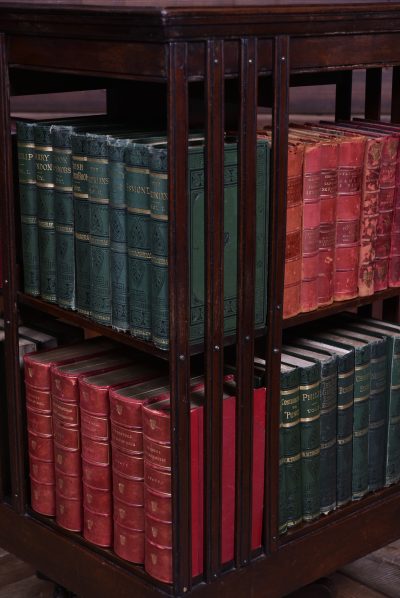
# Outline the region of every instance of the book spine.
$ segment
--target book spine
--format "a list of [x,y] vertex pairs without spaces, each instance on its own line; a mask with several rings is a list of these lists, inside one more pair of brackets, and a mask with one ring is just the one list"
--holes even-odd
[[300,310],[301,265],[301,240],[302,218],[302,174],[304,150],[304,146],[298,145],[293,147],[289,147],[288,160],[287,199],[286,232],[285,259],[284,291],[283,310],[283,317],[288,318],[298,314]]
[[386,449],[387,395],[389,390],[387,387],[387,339],[381,339],[371,344],[370,387],[369,412],[368,449],[368,489],[373,491],[383,487],[385,478],[385,455]]
[[391,235],[390,256],[389,261],[388,284],[389,287],[396,287],[400,286],[400,142],[399,142],[397,154],[395,181],[394,203],[393,210]]
[[339,143],[338,190],[336,216],[336,245],[334,287],[334,301],[340,301],[350,299],[358,296],[359,232],[361,193],[361,181],[364,152],[364,139],[343,140]]
[[303,171],[303,204],[302,227],[302,266],[300,300],[300,311],[305,312],[312,311],[318,307],[318,286],[319,252],[320,212],[321,170],[321,149],[319,144],[305,144]]
[[124,154],[129,140],[112,138],[109,142],[109,163],[110,185],[110,236],[111,280],[112,312],[112,326],[118,330],[129,330],[128,309],[128,265],[126,215],[125,184],[125,175]]
[[111,288],[109,210],[109,184],[108,135],[91,135],[87,134],[87,163],[88,185],[90,229],[89,235],[90,249],[90,317],[101,324],[111,325]]
[[56,274],[57,270],[56,261],[55,224],[54,197],[53,156],[53,149],[51,135],[51,125],[43,125],[37,124],[35,128],[35,152],[37,199],[38,211],[38,237],[40,268],[40,293],[42,298],[50,302],[57,302]]
[[321,513],[327,513],[336,508],[336,490],[337,468],[336,454],[337,452],[337,392],[338,388],[337,381],[337,367],[336,360],[333,360],[329,363],[321,363],[321,375],[320,398],[321,403],[320,422],[320,503],[320,507]]
[[71,136],[73,128],[54,125],[52,129],[53,159],[54,186],[56,259],[57,271],[56,275],[57,291],[57,301],[60,306],[67,309],[75,309],[75,250],[74,227],[73,185],[72,174],[72,159]]
[[369,412],[370,380],[370,346],[355,351],[356,355],[354,389],[354,410],[353,429],[352,492],[352,499],[355,500],[362,498],[368,491],[368,434]]
[[396,189],[396,172],[397,152],[399,143],[399,139],[393,136],[385,137],[383,145],[382,156],[382,161],[380,175],[379,210],[379,215],[377,224],[375,250],[374,273],[374,283],[375,291],[383,290],[388,287],[388,282],[389,260],[391,244],[391,236],[393,217],[394,197]]
[[146,144],[132,143],[127,148],[125,155],[125,185],[127,209],[128,276],[129,310],[129,327],[132,335],[145,340],[151,340],[152,331],[151,322],[151,253],[150,230],[150,217],[149,152]]
[[40,295],[40,280],[38,234],[37,199],[36,178],[35,145],[34,135],[35,123],[29,123],[18,121],[16,126],[17,130],[18,166],[22,241],[22,248],[24,271],[24,291],[28,294],[36,296]]
[[76,271],[76,307],[78,312],[86,316],[90,316],[90,242],[89,238],[90,224],[88,189],[87,161],[86,148],[86,134],[73,133],[71,136],[72,155],[73,191],[74,213],[75,247]]
[[351,358],[341,357],[338,358],[338,366],[337,425],[337,475],[336,480],[337,492],[337,506],[341,506],[351,501],[352,497],[352,472],[353,438],[354,389],[354,355],[351,353]]
[[318,291],[318,306],[325,306],[333,303],[334,288],[333,290],[335,255],[335,231],[336,207],[338,188],[338,145],[333,143],[329,144],[325,143],[321,145],[321,186],[320,203],[319,256]]
[[320,513],[320,375],[316,381],[314,373],[320,368],[316,367],[309,371],[304,368],[300,368],[300,425],[301,447],[303,521],[310,521],[318,517]]
[[301,523],[303,517],[302,508],[302,476],[301,453],[300,408],[299,372],[297,369],[292,373],[281,373],[281,382],[282,436],[282,446],[284,469],[285,490],[287,490],[283,496],[283,488],[280,489],[280,495],[285,502],[280,504],[280,513],[279,517],[283,532],[285,527],[285,522],[287,527],[292,527]]
[[395,338],[392,344],[391,363],[389,364],[390,372],[390,390],[388,412],[387,439],[386,464],[385,483],[386,487],[400,480],[400,338]]
[[360,220],[360,246],[359,259],[358,282],[359,296],[365,296],[374,294],[374,267],[376,235],[379,211],[379,180],[382,152],[382,140],[378,139],[367,139],[365,149],[365,158],[363,180],[362,196]]
[[166,148],[151,148],[150,167],[150,212],[151,216],[150,225],[151,271],[151,308],[152,340],[157,347],[168,350],[169,338],[168,277],[168,191],[167,152]]

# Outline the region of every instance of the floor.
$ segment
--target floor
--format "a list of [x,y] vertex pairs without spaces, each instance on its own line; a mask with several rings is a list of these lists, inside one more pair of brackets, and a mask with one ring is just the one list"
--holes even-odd
[[[399,540],[349,565],[327,578],[314,585],[299,591],[287,598],[355,598],[400,598],[400,540]],[[12,555],[0,549],[0,598],[53,598],[54,584],[37,578],[33,569]]]

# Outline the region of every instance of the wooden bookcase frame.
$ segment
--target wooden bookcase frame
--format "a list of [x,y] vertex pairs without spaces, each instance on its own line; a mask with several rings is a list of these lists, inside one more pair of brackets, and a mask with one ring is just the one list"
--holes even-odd
[[[393,65],[392,121],[400,122],[400,4],[313,6],[265,6],[261,1],[208,3],[204,8],[192,8],[176,0],[164,3],[154,0],[154,8],[0,3],[0,147],[1,231],[3,243],[8,418],[12,480],[11,502],[0,496],[0,544],[80,596],[136,598],[165,595],[246,596],[279,597],[400,536],[400,486],[392,486],[278,538],[278,490],[280,349],[283,329],[330,315],[349,307],[370,308],[372,301],[381,300],[383,316],[399,321],[399,290],[389,289],[369,298],[359,298],[282,321],[282,308],[285,236],[288,105],[289,85],[336,84],[336,115],[345,119],[351,115],[351,85],[353,68],[367,68],[365,111],[367,117],[380,117],[381,68]],[[146,343],[24,294],[20,286],[18,219],[9,108],[10,94],[35,93],[118,85],[121,81],[166,84],[165,105],[169,144],[169,269],[170,349],[165,353]],[[109,551],[97,549],[77,535],[60,530],[52,521],[29,510],[29,486],[26,476],[25,406],[20,381],[17,334],[19,313],[30,308],[91,329],[169,361],[172,402],[174,585],[168,587],[147,576],[142,567],[128,564]],[[267,326],[264,336],[268,394],[263,551],[251,554],[252,374],[254,343],[255,176],[256,118],[258,97],[264,94],[271,104],[273,119],[268,305]],[[206,137],[206,202],[205,219],[206,339],[201,347],[190,347],[188,337],[187,191],[186,187],[189,83],[204,81],[204,122]],[[223,144],[225,121],[226,80],[236,79],[237,126],[239,139],[238,228],[238,322],[236,339],[223,339]],[[203,352],[206,371],[205,433],[205,580],[191,580],[188,385],[191,354]],[[236,345],[238,370],[235,559],[228,571],[222,569],[220,559],[221,481],[221,408],[223,351],[226,344]],[[110,93],[110,105],[134,108],[135,97],[123,98]]]

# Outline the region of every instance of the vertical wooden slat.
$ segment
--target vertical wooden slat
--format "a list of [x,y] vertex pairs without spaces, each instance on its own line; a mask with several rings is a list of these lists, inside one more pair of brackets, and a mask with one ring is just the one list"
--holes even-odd
[[169,263],[170,357],[171,417],[173,540],[173,564],[174,590],[177,595],[187,592],[191,586],[190,475],[189,381],[190,365],[188,334],[189,301],[188,296],[188,267],[187,232],[188,214],[187,191],[187,149],[188,127],[188,87],[186,67],[187,61],[187,44],[183,42],[173,42],[169,46],[168,101],[168,166],[169,188]]
[[266,447],[266,459],[264,515],[264,548],[266,552],[276,551],[279,524],[278,505],[279,471],[279,431],[280,409],[280,354],[282,339],[282,313],[285,261],[286,225],[287,164],[288,150],[288,125],[289,79],[290,70],[289,59],[289,38],[285,36],[277,36],[274,41],[273,84],[274,101],[273,106],[273,130],[271,176],[270,244],[269,263],[268,308],[267,334],[265,359],[267,364],[266,375],[267,396]]
[[392,85],[391,108],[391,122],[396,123],[400,123],[400,66],[395,66],[392,70]]
[[223,268],[224,246],[223,232],[224,228],[224,48],[223,41],[210,39],[207,43],[206,86],[206,148],[205,161],[206,165],[205,190],[205,239],[206,309],[205,316],[206,324],[205,347],[206,382],[205,419],[205,572],[208,583],[219,576],[221,568],[221,547],[222,433],[223,351],[224,321],[224,272]]
[[15,262],[16,248],[14,203],[12,170],[12,156],[10,115],[10,96],[9,77],[5,36],[0,34],[0,169],[2,240],[4,275],[4,310],[6,335],[5,342],[5,357],[6,387],[8,406],[8,424],[10,432],[10,448],[12,503],[13,507],[20,513],[24,513],[26,501],[26,488],[24,454],[24,435],[23,420],[24,406],[21,393],[20,382],[19,350],[18,337],[18,321],[16,300],[17,284],[17,267]]
[[335,118],[338,120],[349,120],[351,117],[352,93],[352,71],[344,71],[338,74],[338,79],[336,85],[336,99]]
[[381,112],[381,101],[382,79],[382,68],[370,68],[366,70],[366,78],[365,101],[365,118],[379,120]]
[[240,95],[241,99],[239,132],[238,165],[238,305],[237,332],[237,393],[236,416],[236,491],[235,536],[235,561],[237,567],[245,565],[249,562],[251,551],[252,487],[252,447],[253,415],[254,325],[255,272],[256,188],[256,123],[257,101],[257,38],[242,38],[240,42]]

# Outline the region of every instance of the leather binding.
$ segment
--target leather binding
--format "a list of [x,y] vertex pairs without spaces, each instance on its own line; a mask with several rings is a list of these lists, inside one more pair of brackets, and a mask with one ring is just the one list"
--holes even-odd
[[336,445],[337,449],[336,458],[336,498],[337,506],[342,506],[352,500],[352,473],[354,393],[354,349],[335,346],[326,342],[301,337],[292,339],[291,342],[297,346],[304,347],[317,351],[321,353],[325,352],[336,357],[338,370],[337,381],[338,392],[337,397],[337,440]]
[[352,500],[357,500],[363,497],[368,491],[368,442],[369,420],[370,374],[371,346],[367,343],[353,338],[335,334],[330,331],[317,333],[312,336],[325,343],[353,350],[355,357],[354,392],[353,440],[352,469]]
[[304,152],[304,145],[289,145],[288,152],[287,206],[286,227],[285,266],[284,284],[283,317],[288,318],[297,315],[300,311],[301,273],[301,240],[302,218],[302,176]]
[[[109,391],[115,390],[156,377],[160,372],[154,365],[141,363],[136,364],[98,375],[79,377],[80,397],[81,429],[82,450],[84,519],[83,532],[84,537],[93,543],[103,546],[113,546],[113,510],[111,501],[107,502],[99,491],[107,491],[111,497],[113,487],[111,471],[111,436]],[[126,496],[126,483],[117,477],[116,481],[118,488],[123,490],[122,495]],[[141,490],[141,503],[135,503],[143,505],[143,482],[140,480]],[[88,493],[93,498],[89,507]]]
[[333,355],[324,354],[317,351],[290,345],[283,345],[283,351],[294,356],[306,359],[320,364],[321,372],[320,395],[321,399],[320,412],[320,512],[325,515],[336,508],[336,468],[337,410],[337,357]]
[[320,364],[282,353],[282,362],[293,367],[298,367],[300,376],[300,428],[301,450],[302,508],[302,516],[304,521],[310,521],[318,517],[320,513],[320,391],[321,369]]

